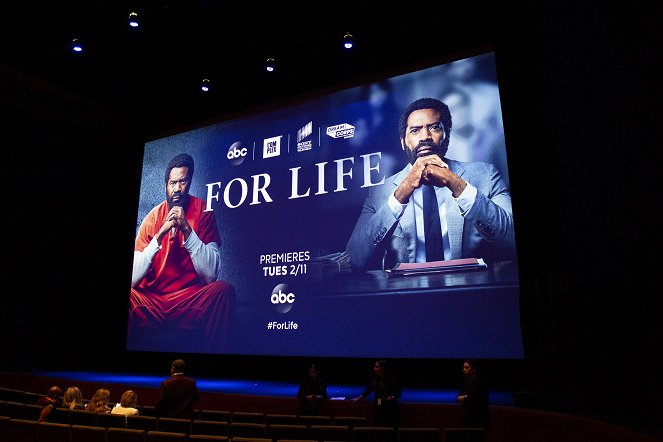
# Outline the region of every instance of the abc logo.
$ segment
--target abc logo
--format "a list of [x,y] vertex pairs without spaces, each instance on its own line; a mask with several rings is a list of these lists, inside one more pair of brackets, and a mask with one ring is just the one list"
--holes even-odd
[[236,166],[242,163],[248,154],[248,151],[239,140],[238,142],[233,143],[228,150],[227,154],[227,158],[232,165]]
[[285,313],[289,312],[292,308],[294,304],[295,300],[295,293],[290,292],[289,288],[287,284],[279,284],[273,289],[271,294],[270,301],[276,311],[280,313]]

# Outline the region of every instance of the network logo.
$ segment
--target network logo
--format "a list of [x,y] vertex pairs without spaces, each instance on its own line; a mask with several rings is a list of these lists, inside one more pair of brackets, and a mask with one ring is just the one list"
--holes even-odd
[[297,151],[300,152],[312,149],[312,141],[310,137],[312,133],[312,121],[311,121],[297,131]]
[[355,127],[346,123],[327,127],[326,132],[327,135],[333,138],[341,138],[345,139],[354,137]]
[[263,158],[275,157],[280,155],[280,148],[282,135],[270,138],[264,139],[263,144]]
[[227,158],[233,166],[237,166],[243,162],[246,158],[248,154],[248,150],[240,141],[236,141],[236,142],[232,144],[228,150],[227,154]]
[[288,285],[283,283],[278,285],[273,289],[270,297],[270,301],[275,310],[279,313],[285,313],[289,312],[292,308],[294,304],[295,300],[295,294],[291,292]]

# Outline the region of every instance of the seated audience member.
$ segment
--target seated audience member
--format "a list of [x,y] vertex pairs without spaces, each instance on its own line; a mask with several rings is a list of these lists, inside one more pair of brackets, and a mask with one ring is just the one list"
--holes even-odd
[[57,407],[61,405],[61,401],[62,391],[60,387],[56,386],[51,386],[48,390],[46,395],[39,398],[35,404],[44,406],[49,405],[53,405]]
[[51,386],[48,390],[46,395],[39,398],[36,402],[37,405],[43,405],[38,422],[42,422],[47,420],[48,416],[53,408],[60,407],[62,406],[62,397],[61,399],[62,392],[59,386]]
[[136,408],[137,404],[137,394],[132,390],[128,390],[123,393],[121,398],[120,403],[114,407],[111,412],[113,414],[121,414],[126,416],[131,415],[138,415],[140,411]]
[[87,405],[86,410],[101,413],[110,413],[111,409],[108,404],[109,404],[110,390],[103,388],[97,390]]
[[82,392],[77,386],[71,386],[73,387],[68,387],[64,394],[62,407],[72,410],[85,410],[85,406],[83,402],[83,397]]

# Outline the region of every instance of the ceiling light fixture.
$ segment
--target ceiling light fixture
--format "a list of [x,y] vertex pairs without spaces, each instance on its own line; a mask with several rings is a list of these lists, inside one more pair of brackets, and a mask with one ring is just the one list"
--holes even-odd
[[273,72],[275,69],[275,62],[274,58],[270,57],[268,57],[266,61],[266,70],[269,72]]
[[139,27],[139,23],[138,16],[137,12],[133,11],[129,13],[129,20],[128,22],[130,27],[135,28]]
[[74,38],[72,41],[72,45],[71,47],[73,52],[79,53],[83,52],[83,46],[79,39],[78,38]]
[[346,49],[350,49],[352,48],[354,44],[353,40],[353,36],[350,32],[346,32],[343,37],[343,44]]

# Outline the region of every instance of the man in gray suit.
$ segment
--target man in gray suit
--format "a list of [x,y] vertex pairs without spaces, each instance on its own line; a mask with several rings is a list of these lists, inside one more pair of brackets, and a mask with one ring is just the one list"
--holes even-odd
[[[459,162],[445,157],[448,148],[452,125],[451,115],[448,106],[440,100],[432,98],[421,98],[411,103],[402,113],[399,123],[400,142],[408,163],[401,171],[385,179],[384,184],[371,187],[363,205],[361,213],[346,247],[354,270],[389,269],[397,263],[420,262],[466,258],[482,258],[487,262],[491,262],[515,259],[515,240],[511,199],[508,186],[494,165],[482,162]],[[424,222],[431,223],[436,240],[432,240],[425,235]],[[436,209],[426,210],[424,200],[431,198]],[[435,215],[435,223],[429,222],[427,213]],[[423,195],[430,189],[429,196]]]

